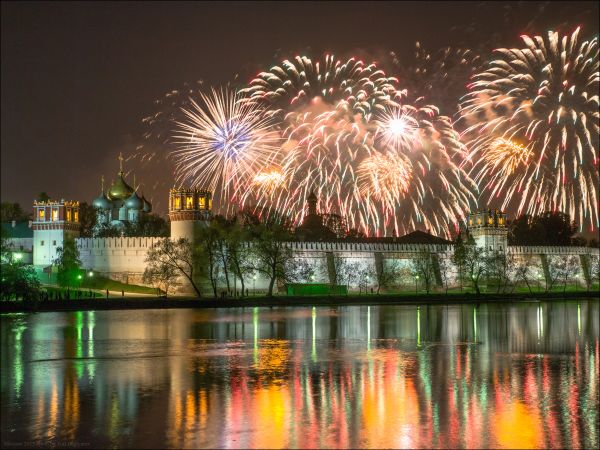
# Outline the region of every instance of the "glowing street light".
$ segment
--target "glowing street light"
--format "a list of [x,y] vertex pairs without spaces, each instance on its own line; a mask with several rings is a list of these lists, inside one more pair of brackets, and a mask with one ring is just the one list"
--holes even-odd
[[94,275],[93,271],[89,271],[88,274],[89,277],[93,277]]
[[14,256],[17,261],[21,260],[23,256],[22,253],[18,252],[17,251]]
[[417,275],[419,274],[415,275],[415,293],[418,293],[418,285],[419,275]]

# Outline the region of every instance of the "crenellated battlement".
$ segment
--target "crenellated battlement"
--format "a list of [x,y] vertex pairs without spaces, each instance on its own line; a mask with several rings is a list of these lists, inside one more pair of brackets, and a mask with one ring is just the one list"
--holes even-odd
[[600,256],[600,249],[591,247],[554,246],[508,246],[507,251],[509,255],[517,255],[521,254],[526,255],[585,255]]
[[146,249],[150,247],[155,243],[166,238],[152,237],[109,237],[105,238],[80,238],[76,239],[76,244],[80,250],[86,249],[117,248]]

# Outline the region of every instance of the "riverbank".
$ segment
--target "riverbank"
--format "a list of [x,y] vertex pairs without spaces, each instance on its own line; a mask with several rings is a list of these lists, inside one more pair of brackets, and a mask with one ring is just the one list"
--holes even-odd
[[391,295],[370,295],[341,297],[325,296],[303,297],[252,297],[241,299],[200,299],[175,297],[167,299],[163,298],[133,297],[115,299],[95,298],[30,302],[4,301],[0,302],[0,313],[96,310],[154,309],[177,308],[220,308],[243,307],[305,306],[377,305],[420,304],[489,303],[547,300],[564,300],[578,298],[600,298],[600,291],[582,291],[572,292],[493,294],[482,294],[478,296],[471,294],[437,294],[405,296]]

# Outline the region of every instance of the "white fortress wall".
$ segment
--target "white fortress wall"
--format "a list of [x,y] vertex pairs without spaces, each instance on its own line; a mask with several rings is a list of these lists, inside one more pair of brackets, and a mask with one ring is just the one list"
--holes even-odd
[[[374,273],[376,269],[376,254],[380,255],[384,268],[393,266],[399,270],[401,275],[397,283],[400,287],[409,287],[414,285],[411,262],[414,257],[424,250],[436,254],[439,261],[448,268],[449,284],[454,284],[456,277],[456,272],[451,261],[453,250],[452,245],[424,244],[329,242],[286,242],[285,245],[292,250],[296,258],[302,258],[315,268],[315,283],[326,283],[330,281],[327,258],[342,257],[349,264],[357,263],[362,267],[370,267]],[[166,238],[132,237],[114,238],[76,238],[83,267],[88,270],[94,270],[111,278],[130,283],[142,284],[142,275],[146,267],[145,261],[148,249],[155,243]],[[507,250],[508,256],[529,261],[532,267],[532,272],[536,272],[538,277],[543,275],[543,255],[548,258],[563,257],[574,255],[579,258],[589,258],[591,262],[600,257],[599,249],[586,247],[518,246],[509,246]],[[265,291],[268,286],[268,279],[263,274],[256,274],[256,280],[250,275],[245,282],[247,289]],[[49,257],[44,252],[43,248],[36,247],[37,257]],[[584,275],[581,261],[579,269],[581,276]]]
[[146,266],[145,260],[149,248],[155,243],[165,238],[137,237],[113,237],[109,238],[79,238],[75,240],[79,250],[82,267],[88,270],[93,270],[106,275],[110,278],[135,284],[142,284],[142,276]]

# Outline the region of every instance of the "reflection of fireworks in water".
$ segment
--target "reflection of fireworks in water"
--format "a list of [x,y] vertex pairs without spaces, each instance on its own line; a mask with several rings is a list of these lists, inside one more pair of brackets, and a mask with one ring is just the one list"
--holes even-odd
[[[313,190],[321,200],[320,209],[325,212],[343,214],[347,219],[348,225],[370,234],[388,231],[407,232],[421,223],[437,232],[449,235],[449,223],[459,223],[468,209],[469,193],[462,183],[467,178],[454,163],[454,158],[465,153],[448,118],[439,115],[437,109],[429,106],[417,107],[402,101],[405,94],[396,88],[397,80],[387,76],[373,64],[368,65],[353,58],[344,62],[327,55],[324,62],[313,62],[305,57],[299,57],[259,74],[244,91],[247,103],[265,105],[270,114],[282,121],[281,130],[286,141],[277,160],[284,185],[278,188],[267,182],[265,189],[248,190],[242,202],[258,204],[259,209],[274,209],[291,213],[296,222],[300,222],[304,214],[305,200]],[[393,177],[411,176],[412,183],[392,182]],[[390,167],[377,169],[385,159],[393,162]],[[363,162],[360,179],[357,171]],[[384,208],[383,212],[378,212],[376,205]],[[365,186],[372,181],[374,186]]]
[[[570,36],[559,37],[558,33],[549,32],[546,38],[522,36],[526,49],[499,49],[500,58],[491,62],[487,70],[477,75],[463,104],[463,120],[470,125],[466,132],[472,138],[470,159],[475,179],[484,184],[483,191],[490,199],[499,197],[503,210],[512,205],[517,207],[518,213],[538,214],[548,210],[559,210],[569,214],[582,225],[598,226],[598,135],[599,131],[598,94],[599,71],[597,38],[578,44],[578,29]],[[519,157],[520,147],[524,153]]]
[[176,161],[176,170],[179,183],[189,181],[193,187],[200,187],[221,192],[221,201],[226,200],[228,205],[235,202],[238,189],[245,189],[252,181],[257,173],[270,163],[280,144],[279,133],[273,129],[273,121],[266,116],[258,105],[240,102],[237,94],[229,90],[217,91],[213,89],[210,95],[201,94],[202,106],[192,100],[189,108],[183,110],[184,119],[176,122],[178,128],[175,137],[176,149],[172,154]]

